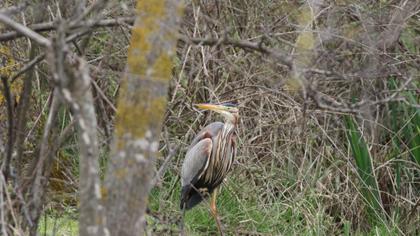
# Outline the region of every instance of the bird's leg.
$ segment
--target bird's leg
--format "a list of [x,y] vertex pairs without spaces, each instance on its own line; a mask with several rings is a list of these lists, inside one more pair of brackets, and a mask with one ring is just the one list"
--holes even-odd
[[184,218],[185,220],[185,210],[186,212],[185,207],[186,209],[185,203],[182,210],[182,213],[180,225],[180,236],[185,236],[185,231],[184,227],[185,225]]
[[211,201],[210,206],[211,212],[217,224],[218,229],[221,236],[225,235],[224,234],[222,228],[221,222],[218,215],[217,210],[216,202],[217,192],[217,187],[213,192],[211,197]]

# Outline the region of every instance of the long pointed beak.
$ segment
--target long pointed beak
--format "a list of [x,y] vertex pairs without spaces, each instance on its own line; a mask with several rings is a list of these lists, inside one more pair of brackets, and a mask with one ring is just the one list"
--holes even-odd
[[206,110],[210,110],[218,112],[226,110],[224,108],[224,107],[220,105],[216,105],[207,103],[203,103],[199,104],[195,104],[193,105],[200,109]]

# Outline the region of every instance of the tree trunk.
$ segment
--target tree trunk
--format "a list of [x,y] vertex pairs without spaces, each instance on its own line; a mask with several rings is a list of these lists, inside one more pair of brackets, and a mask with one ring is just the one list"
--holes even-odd
[[80,162],[79,167],[80,171],[79,184],[80,197],[79,218],[79,236],[101,236],[105,234],[104,228],[105,212],[102,202],[100,189],[99,168],[99,152],[97,132],[97,124],[96,115],[94,107],[94,101],[90,87],[91,79],[89,75],[87,63],[80,57],[76,64],[78,67],[74,72],[73,82],[69,90],[75,100],[71,103],[72,111],[77,121],[79,137]]
[[167,90],[171,74],[172,65],[171,58],[175,53],[175,48],[177,28],[183,8],[180,0],[137,0],[137,12],[138,16],[132,31],[131,43],[128,53],[128,61],[125,75],[121,87],[117,110],[113,148],[110,160],[104,188],[104,195],[106,199],[107,219],[107,227],[112,235],[142,235],[144,231],[145,218],[144,216],[149,192],[152,187],[150,183],[154,174],[152,166],[155,158],[158,153],[159,137],[166,105]]

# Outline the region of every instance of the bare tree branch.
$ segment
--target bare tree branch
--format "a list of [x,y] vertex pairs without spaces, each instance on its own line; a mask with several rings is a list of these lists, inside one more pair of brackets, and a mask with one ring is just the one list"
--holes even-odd
[[[312,86],[308,86],[308,95],[316,102],[317,106],[323,109],[339,112],[346,113],[360,114],[366,107],[398,101],[402,101],[408,103],[403,97],[397,97],[401,92],[405,91],[410,84],[413,80],[413,77],[408,78],[396,91],[389,96],[385,97],[385,98],[372,101],[373,100],[362,100],[356,103],[349,104],[337,101],[337,100],[320,92]],[[417,106],[414,104],[408,104],[412,106]]]
[[79,139],[80,162],[79,166],[80,170],[80,214],[79,218],[80,230],[80,235],[105,235],[107,231],[104,227],[105,221],[105,210],[102,204],[99,174],[99,157],[96,114],[94,109],[93,98],[90,88],[91,80],[87,64],[83,59],[78,57],[70,52],[66,43],[65,35],[68,29],[65,21],[60,23],[57,31],[58,35],[57,40],[55,40],[48,59],[53,69],[53,76],[56,83],[61,98],[70,106],[78,127]]
[[176,154],[177,152],[177,148],[171,148],[169,151],[169,152],[161,166],[157,172],[155,176],[151,182],[151,185],[154,186],[159,183],[160,179],[162,178],[166,171],[168,167],[170,162]]
[[231,46],[247,50],[256,51],[266,55],[276,60],[280,63],[291,69],[293,65],[292,58],[289,56],[282,53],[275,49],[264,46],[262,42],[255,43],[250,41],[244,40],[234,40],[227,37],[217,38],[191,38],[180,36],[180,40],[184,41],[184,42],[197,45],[208,46],[228,45]]
[[10,172],[10,164],[12,156],[14,140],[14,135],[13,131],[14,125],[13,112],[12,97],[10,89],[9,84],[6,77],[1,75],[0,75],[3,86],[3,92],[6,102],[7,109],[8,125],[8,142],[6,148],[6,157],[4,162],[2,163],[1,168],[2,171],[6,182],[7,182]]
[[11,83],[13,83],[17,78],[25,73],[38,63],[42,61],[45,57],[45,53],[42,53],[38,55],[29,62],[22,67],[16,74],[11,77]]
[[10,27],[14,29],[18,32],[30,38],[40,45],[45,47],[49,47],[51,43],[50,41],[41,35],[33,31],[27,27],[23,25],[16,22],[4,14],[0,13],[0,22],[2,22]]
[[62,88],[62,94],[64,98],[70,105],[78,125],[80,153],[80,162],[79,166],[80,170],[80,214],[79,218],[80,230],[80,235],[105,235],[107,231],[104,227],[105,221],[105,210],[101,203],[102,199],[100,188],[99,171],[99,151],[97,133],[97,122],[95,113],[92,93],[90,89],[91,80],[88,69],[87,63],[81,58],[75,58],[74,67],[74,73],[68,75],[71,82],[67,88]]
[[[134,17],[120,17],[122,18],[107,19],[96,21],[89,20],[89,21],[80,22],[76,24],[71,24],[69,28],[72,30],[84,27],[87,25],[91,25],[96,28],[103,27],[112,27],[127,24],[132,25],[134,22]],[[56,30],[56,22],[46,22],[44,23],[34,24],[28,27],[32,30],[36,32],[42,32],[47,31]],[[12,32],[7,32],[0,35],[0,42],[14,40],[21,37],[26,36],[18,31],[10,31]]]
[[111,102],[102,90],[98,85],[95,80],[91,79],[91,81],[94,86],[96,90],[99,94],[106,102],[111,108],[114,112],[117,112],[117,110],[113,103]]
[[56,117],[61,103],[56,90],[54,93],[46,124],[45,123],[44,130],[42,140],[40,146],[39,157],[36,161],[33,170],[33,177],[30,186],[31,197],[29,211],[31,223],[30,228],[31,235],[36,235],[38,224],[39,218],[42,212],[42,206],[44,201],[45,195],[45,189],[48,182],[51,164],[55,154],[55,150],[51,150],[51,141],[55,139],[57,134],[51,131],[56,127]]

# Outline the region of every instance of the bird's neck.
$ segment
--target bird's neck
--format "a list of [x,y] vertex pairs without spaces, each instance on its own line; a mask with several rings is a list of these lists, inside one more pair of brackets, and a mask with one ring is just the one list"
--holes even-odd
[[226,133],[228,133],[233,130],[234,130],[235,126],[236,126],[235,124],[228,121],[224,123],[224,129]]
[[225,127],[230,127],[234,128],[236,127],[238,123],[239,117],[237,114],[229,114],[229,116],[225,116]]
[[234,116],[232,117],[228,119],[227,118],[224,124],[224,128],[225,134],[231,133],[236,127],[237,123],[237,118],[238,117]]

